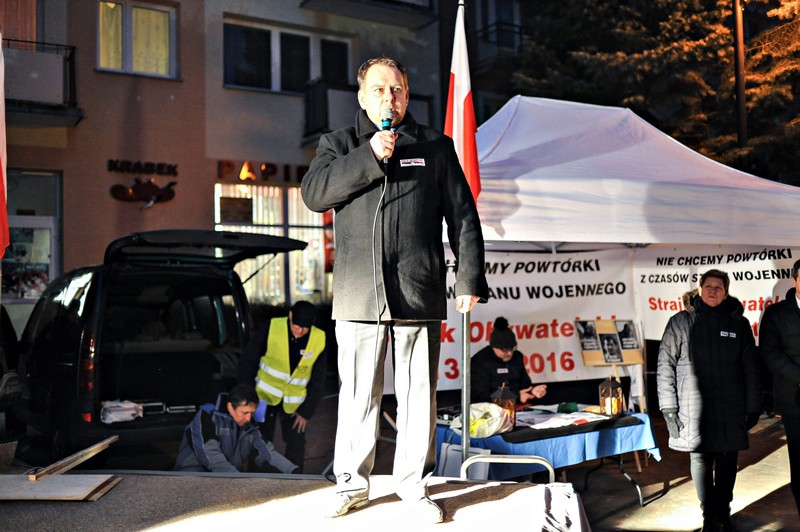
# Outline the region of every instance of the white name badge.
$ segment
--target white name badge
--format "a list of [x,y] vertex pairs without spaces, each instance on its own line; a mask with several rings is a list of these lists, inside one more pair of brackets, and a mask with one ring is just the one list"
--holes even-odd
[[400,159],[400,166],[403,167],[419,166],[424,167],[425,165],[425,160],[422,158],[416,158],[412,159]]

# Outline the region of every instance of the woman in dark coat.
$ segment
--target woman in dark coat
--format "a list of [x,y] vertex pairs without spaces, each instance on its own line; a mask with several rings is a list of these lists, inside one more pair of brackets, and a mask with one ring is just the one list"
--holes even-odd
[[757,421],[761,403],[758,362],[751,328],[738,299],[728,296],[729,280],[727,273],[717,270],[709,270],[700,278],[700,295],[696,290],[684,295],[684,310],[670,318],[661,342],[657,368],[657,387],[659,404],[669,430],[669,448],[690,453],[691,473],[703,512],[704,530],[735,530],[730,517],[730,508],[736,476],[738,452],[749,448],[748,431]]

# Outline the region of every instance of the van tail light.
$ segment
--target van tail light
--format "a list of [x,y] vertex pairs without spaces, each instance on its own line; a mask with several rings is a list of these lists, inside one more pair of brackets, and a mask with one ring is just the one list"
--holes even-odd
[[82,418],[84,422],[89,423],[93,422],[92,421],[92,413],[90,412],[83,412],[81,415]]
[[82,340],[79,362],[79,393],[83,398],[94,391],[96,373],[95,358],[95,339],[93,334],[86,334]]

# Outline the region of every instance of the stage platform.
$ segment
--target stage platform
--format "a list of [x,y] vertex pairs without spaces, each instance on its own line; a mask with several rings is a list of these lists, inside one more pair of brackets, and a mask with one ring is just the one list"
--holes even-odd
[[120,477],[120,482],[96,501],[5,501],[0,506],[3,530],[69,531],[132,530],[260,530],[288,524],[300,530],[371,530],[385,532],[396,530],[492,530],[502,521],[504,528],[515,530],[589,531],[579,497],[568,484],[449,482],[456,479],[434,477],[430,484],[431,497],[444,509],[445,521],[437,525],[416,523],[405,506],[394,493],[390,476],[379,475],[372,478],[371,504],[345,516],[333,519],[323,517],[319,512],[334,485],[324,477],[244,474],[237,476],[209,474],[195,475],[126,471],[110,473]]

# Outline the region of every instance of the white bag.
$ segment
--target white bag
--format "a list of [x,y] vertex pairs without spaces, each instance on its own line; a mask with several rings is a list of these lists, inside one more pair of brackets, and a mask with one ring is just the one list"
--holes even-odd
[[[462,446],[444,441],[441,446],[435,475],[445,477],[460,478],[460,470],[462,463]],[[467,478],[475,480],[488,480],[489,462],[480,462],[470,466],[467,472]],[[492,454],[489,449],[469,447],[469,456]]]
[[[514,425],[509,414],[501,407],[493,403],[484,402],[482,403],[475,403],[470,405],[470,436],[477,438],[484,438],[492,436],[496,434],[510,431],[514,429]],[[462,429],[462,416],[458,415],[451,424],[451,429]]]
[[137,417],[143,417],[143,407],[141,404],[126,400],[117,400],[113,401],[102,401],[101,404],[102,407],[100,416],[102,422],[108,424],[118,422],[132,421]]

